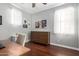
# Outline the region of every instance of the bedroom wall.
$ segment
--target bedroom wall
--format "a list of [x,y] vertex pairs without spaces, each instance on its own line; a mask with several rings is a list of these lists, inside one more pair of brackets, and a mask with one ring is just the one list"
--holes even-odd
[[[42,13],[33,14],[32,17],[32,30],[35,31],[50,31],[50,27],[49,18],[49,14],[48,13],[50,12],[40,12]],[[47,20],[47,27],[43,28],[40,26],[40,28],[35,28],[35,22],[39,22],[37,21],[41,22],[41,20]]]
[[[2,15],[2,20],[3,24],[1,25],[0,26],[0,40],[5,40],[11,37],[11,35],[12,35],[16,33],[27,33],[29,37],[29,35],[31,30],[34,31],[46,31],[50,32],[50,44],[56,44],[72,47],[79,48],[79,38],[77,38],[77,35],[65,35],[56,34],[53,32],[53,28],[54,22],[53,24],[54,20],[54,11],[58,9],[58,8],[62,8],[66,6],[73,5],[76,9],[78,5],[79,6],[78,4],[74,6],[74,4],[69,4],[61,6],[54,8],[44,11],[34,14],[31,15],[23,11],[22,12],[23,15],[22,16],[24,21],[24,17],[26,19],[29,24],[29,27],[26,29],[22,28],[22,26],[15,26],[11,25],[11,12],[10,11],[12,7],[15,7],[8,4],[1,4],[0,2],[0,15]],[[36,29],[35,27],[35,23],[36,21],[40,21],[41,20],[47,20],[47,27],[43,28],[40,28]],[[75,22],[76,24],[75,25],[78,25],[78,27],[76,26],[76,31],[77,29],[78,28],[79,28],[79,26],[77,22],[79,19],[79,17],[77,20],[76,18],[78,17],[75,17]],[[78,8],[78,12],[75,12],[75,15],[78,16],[77,13],[78,13],[79,13],[79,9]],[[77,34],[77,32],[75,33]],[[78,32],[79,34],[79,31]]]
[[[32,29],[34,31],[46,31],[50,32],[50,44],[54,44],[66,46],[71,47],[78,48],[78,40],[76,36],[77,35],[64,35],[56,34],[53,32],[54,26],[54,22],[53,24],[54,20],[54,11],[58,9],[59,8],[63,8],[67,6],[74,6],[76,9],[76,4],[67,4],[54,8],[41,12],[34,14],[33,13],[32,20],[32,26],[33,24]],[[36,29],[35,26],[35,22],[41,19],[46,19],[47,21],[47,27],[42,29],[43,28]],[[76,20],[78,19],[75,18],[75,22],[78,22]],[[75,14],[76,16],[76,11]],[[76,34],[77,34],[77,33],[76,32]]]
[[[79,47],[79,16],[78,17],[78,22],[77,20],[78,24],[78,49]],[[79,4],[78,5],[77,12],[78,10],[77,14],[79,15]]]
[[[29,25],[29,27],[25,29],[23,28],[21,27],[23,26],[13,26],[11,23],[11,8],[14,8],[12,7],[17,8],[9,4],[5,3],[0,3],[0,15],[2,15],[2,25],[0,25],[0,40],[5,40],[11,37],[11,35],[14,35],[16,33],[29,33],[31,26],[32,25]],[[26,22],[29,22],[29,24],[32,24],[30,23],[31,21],[31,15],[23,11],[21,11],[22,13],[22,17],[23,19],[21,20],[24,20],[24,18],[29,21]]]

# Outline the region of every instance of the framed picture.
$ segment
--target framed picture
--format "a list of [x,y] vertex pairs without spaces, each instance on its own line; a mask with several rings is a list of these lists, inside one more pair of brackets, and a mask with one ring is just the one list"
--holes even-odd
[[26,20],[24,20],[23,28],[28,28],[28,26]]
[[42,20],[42,28],[45,28],[47,25],[47,20]]
[[2,16],[0,16],[0,25],[2,25]]
[[35,22],[35,28],[39,28],[40,27],[40,23],[39,22]]

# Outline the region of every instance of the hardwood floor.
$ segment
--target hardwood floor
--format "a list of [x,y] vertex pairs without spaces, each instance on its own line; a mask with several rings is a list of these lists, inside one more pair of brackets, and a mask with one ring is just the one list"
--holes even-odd
[[[35,43],[31,43],[33,42],[29,43],[26,43],[26,47],[30,48],[32,50],[26,55],[30,56],[79,56],[79,51],[69,49],[56,46],[50,45],[47,46]],[[23,54],[25,55],[27,54]]]

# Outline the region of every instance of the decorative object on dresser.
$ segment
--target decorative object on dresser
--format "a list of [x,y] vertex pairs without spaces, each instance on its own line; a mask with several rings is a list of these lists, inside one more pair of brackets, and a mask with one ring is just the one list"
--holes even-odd
[[37,31],[32,31],[31,34],[31,41],[34,42],[43,44],[48,45],[49,43],[50,37],[50,33],[49,32]]

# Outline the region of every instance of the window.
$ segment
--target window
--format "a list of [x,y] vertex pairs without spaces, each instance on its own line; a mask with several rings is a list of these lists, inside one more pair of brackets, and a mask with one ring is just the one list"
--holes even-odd
[[74,34],[74,7],[69,7],[61,9],[55,11],[54,20],[54,33],[67,34]]
[[15,26],[16,26],[19,25],[17,26],[22,25],[22,15],[21,11],[20,11],[17,9],[13,8],[11,11],[11,24]]

